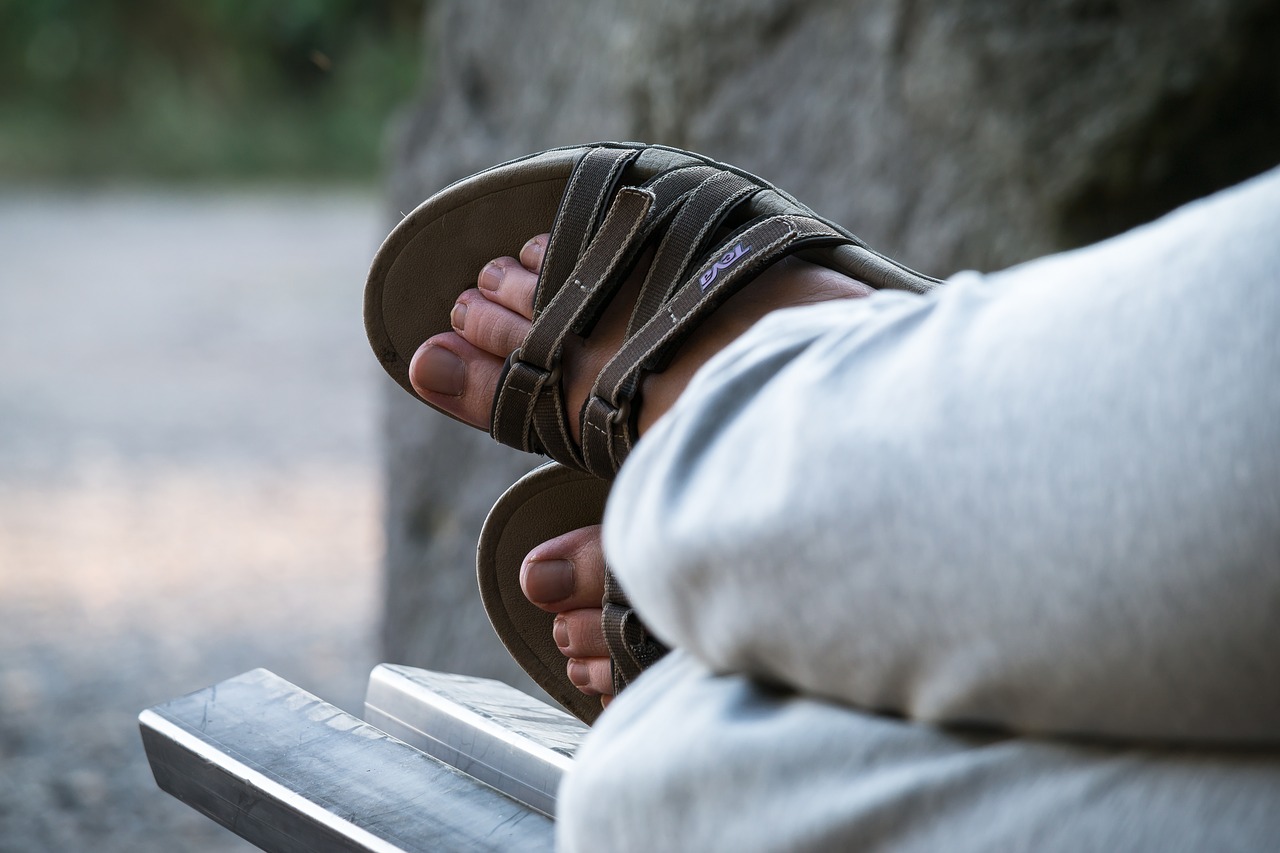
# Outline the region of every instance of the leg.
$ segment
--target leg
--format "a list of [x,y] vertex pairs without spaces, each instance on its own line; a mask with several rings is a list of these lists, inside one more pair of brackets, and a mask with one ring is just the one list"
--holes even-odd
[[1280,744],[1280,687],[1273,650],[1280,647],[1280,385],[1280,352],[1273,321],[1280,313],[1280,169],[1103,244],[1038,260],[990,277],[967,273],[925,298],[893,294],[774,314],[708,364],[673,410],[641,441],[614,484],[604,524],[606,552],[637,609],[658,634],[721,672],[742,672],[861,708],[889,709],[918,721],[996,725],[1018,732],[1161,740]]
[[1268,850],[1280,835],[1280,756],[1275,753],[1211,752],[1092,746],[1050,741],[953,733],[762,688],[742,676],[715,676],[678,651],[662,661],[622,695],[596,725],[560,793],[557,842],[565,850],[752,850],[1039,851],[1119,850],[1123,851]]

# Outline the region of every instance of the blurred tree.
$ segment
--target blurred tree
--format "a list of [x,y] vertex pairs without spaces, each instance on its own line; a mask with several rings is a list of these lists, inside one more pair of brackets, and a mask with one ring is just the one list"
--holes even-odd
[[420,24],[426,0],[279,0],[270,4],[243,0],[0,0],[0,178],[133,176],[152,177],[369,177],[376,173],[381,136],[388,114],[416,87],[421,62]]

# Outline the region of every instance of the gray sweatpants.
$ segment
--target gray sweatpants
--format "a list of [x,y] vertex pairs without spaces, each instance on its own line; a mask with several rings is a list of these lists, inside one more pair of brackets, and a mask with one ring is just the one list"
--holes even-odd
[[901,293],[777,312],[704,367],[676,406],[639,444],[615,484],[604,523],[606,550],[632,600],[653,631],[680,649],[621,696],[596,725],[561,793],[560,842],[563,848],[734,850],[1280,850],[1280,175],[1280,169],[1105,243],[984,276],[965,272],[928,298]]

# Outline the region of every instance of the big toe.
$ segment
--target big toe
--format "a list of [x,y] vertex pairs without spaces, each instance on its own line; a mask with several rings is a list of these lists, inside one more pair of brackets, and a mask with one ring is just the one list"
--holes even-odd
[[506,357],[520,345],[530,329],[538,277],[548,238],[546,234],[533,237],[521,249],[519,258],[501,257],[489,262],[477,273],[477,287],[461,293],[449,315],[453,331],[437,335],[424,342],[414,354],[409,367],[409,380],[415,391],[427,402],[467,423],[482,429],[489,428],[493,399]]
[[475,346],[453,331],[433,337],[420,346],[409,364],[409,378],[412,386],[422,399],[464,422],[481,429],[489,429],[492,401],[505,359]]
[[530,602],[547,611],[559,613],[582,608],[600,608],[604,590],[605,561],[601,544],[600,526],[596,525],[572,531],[542,544],[529,553],[521,568],[520,581],[523,592]]

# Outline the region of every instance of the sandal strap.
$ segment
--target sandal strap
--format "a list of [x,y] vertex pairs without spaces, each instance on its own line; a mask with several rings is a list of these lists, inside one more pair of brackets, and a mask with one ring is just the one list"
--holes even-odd
[[[624,169],[640,153],[634,149],[601,147],[590,149],[579,159],[568,182],[555,218],[534,297],[534,317],[538,316],[561,288],[584,251]],[[505,365],[492,406],[490,434],[495,440],[528,452],[543,452],[541,447],[530,441],[531,403],[546,386],[559,387],[559,373],[557,364],[543,370],[537,365],[519,365],[516,353],[512,353]]]
[[[560,461],[581,468],[580,454],[570,437],[560,380],[560,358],[564,341],[569,333],[588,335],[613,296],[622,285],[649,236],[677,210],[691,191],[717,170],[707,165],[678,167],[654,177],[642,187],[625,187],[616,193],[598,229],[593,232],[564,280],[557,280],[555,272],[543,271],[539,281],[539,300],[552,293],[536,311],[532,327],[521,345],[507,360],[494,401],[490,433],[497,441],[528,451],[545,453]],[[598,161],[585,162],[579,166],[592,174],[581,180],[572,180],[561,210],[583,209],[611,191],[617,176]],[[556,230],[551,237],[548,259],[556,247],[580,242],[576,233]],[[583,226],[585,215],[568,216],[566,227],[575,230]]]
[[582,459],[588,472],[608,479],[615,475],[637,440],[635,420],[630,405],[645,374],[662,370],[678,348],[707,316],[775,261],[806,248],[850,242],[848,238],[818,218],[780,214],[758,219],[729,238],[673,292],[662,308],[626,341],[602,370],[581,412]]
[[[493,401],[490,432],[497,441],[530,452],[544,453],[563,464],[606,478],[613,478],[637,439],[631,403],[645,374],[660,370],[708,314],[782,256],[820,245],[857,244],[848,235],[814,216],[781,212],[753,219],[712,252],[707,251],[713,235],[733,209],[766,187],[746,176],[708,164],[683,164],[654,176],[641,186],[618,186],[638,149],[596,148],[583,154],[570,176],[551,233],[535,293],[533,321],[524,341],[506,360]],[[562,382],[561,360],[565,339],[571,334],[588,337],[656,234],[662,233],[627,326],[623,345],[601,372],[579,413],[581,445],[572,441]]]
[[[679,167],[656,176],[638,190],[651,193],[651,202],[643,209],[619,213],[621,224],[610,222],[615,213],[613,206],[583,255],[581,263],[571,272],[569,282],[560,289],[541,315],[536,318],[521,349],[520,359],[558,371],[564,339],[571,332],[587,338],[631,272],[653,233],[681,209],[690,193],[718,170],[703,165]],[[545,454],[582,469],[581,452],[571,436],[562,382],[544,383],[540,392],[529,398],[530,416],[525,428],[534,435],[525,440],[542,447]]]
[[611,672],[615,695],[637,678],[643,670],[655,663],[668,652],[669,648],[651,635],[636,613],[613,573],[606,566],[605,577],[605,591],[602,603],[602,626],[611,662]]
[[635,149],[599,147],[590,149],[580,158],[571,175],[552,226],[534,299],[534,316],[538,315],[566,281],[595,231],[624,169],[640,152]]
[[658,247],[639,294],[623,339],[631,337],[656,314],[673,290],[687,275],[689,268],[705,249],[710,236],[735,206],[760,190],[759,185],[737,174],[717,170],[693,190],[676,215]]
[[572,448],[563,411],[560,377],[560,358],[563,342],[594,302],[602,302],[616,290],[620,266],[655,201],[654,194],[642,188],[627,187],[619,190],[600,228],[571,271],[569,281],[562,284],[534,321],[523,343],[508,358],[494,401],[490,434],[499,441],[528,451],[544,452],[558,459],[563,451]]

